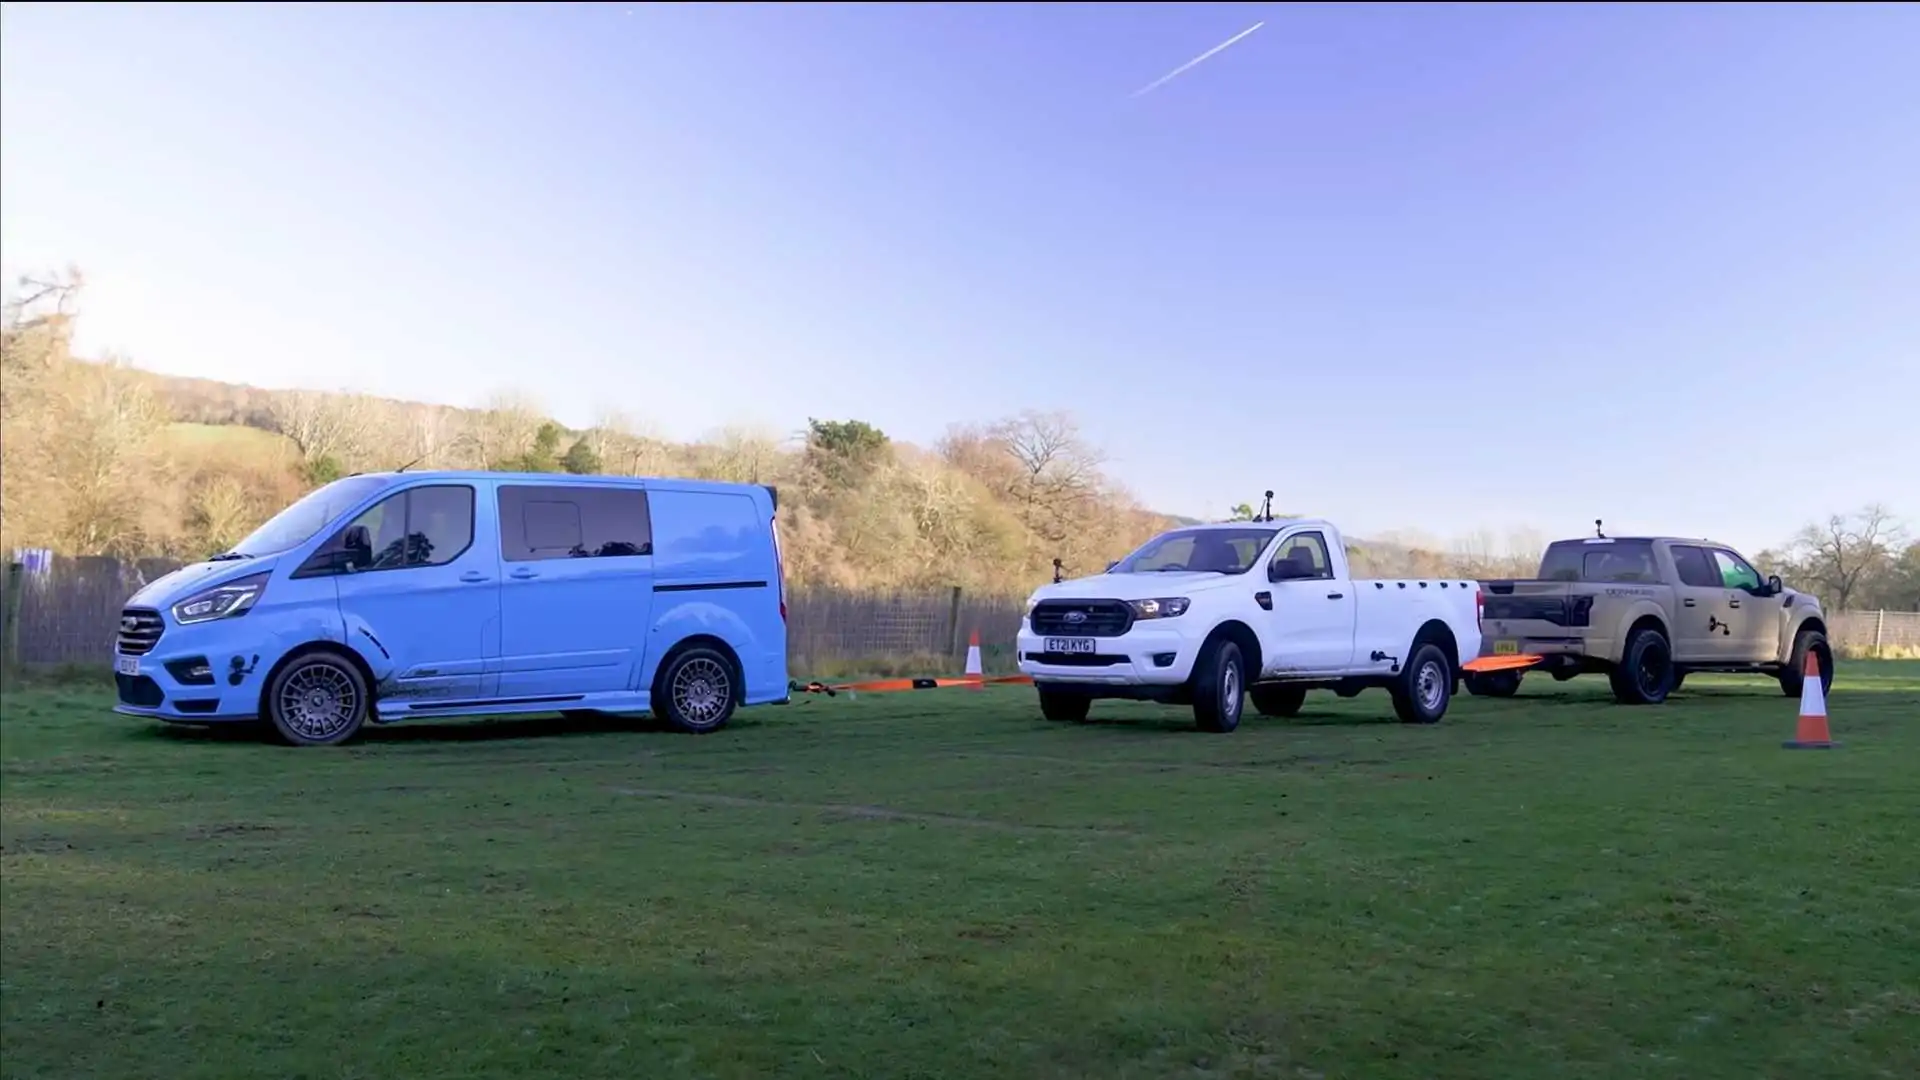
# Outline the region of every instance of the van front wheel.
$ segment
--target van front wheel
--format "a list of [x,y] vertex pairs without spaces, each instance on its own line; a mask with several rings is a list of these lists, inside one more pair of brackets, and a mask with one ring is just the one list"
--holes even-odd
[[705,734],[723,727],[734,712],[739,695],[733,666],[727,657],[712,648],[697,646],[677,653],[668,663],[659,679],[655,705],[658,714],[680,731],[695,734]]
[[266,695],[266,715],[280,739],[294,746],[323,746],[344,743],[360,731],[371,705],[367,683],[356,666],[345,658],[329,651],[317,651],[297,657],[279,670],[270,681]]

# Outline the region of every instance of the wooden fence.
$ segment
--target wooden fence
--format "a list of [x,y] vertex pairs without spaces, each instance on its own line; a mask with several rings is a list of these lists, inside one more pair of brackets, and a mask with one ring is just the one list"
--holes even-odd
[[[987,671],[1006,672],[1014,669],[1013,645],[1021,613],[1021,599],[1011,596],[979,596],[952,589],[898,595],[799,590],[789,595],[789,649],[791,669],[797,678],[829,678],[853,672],[934,674],[960,671],[970,634],[978,633]],[[120,561],[107,558],[57,558],[38,573],[15,567],[0,584],[6,621],[0,629],[0,659],[33,665],[106,664],[113,647],[122,605],[135,590],[179,565],[165,560]],[[1840,612],[1829,616],[1831,639],[1846,656],[1913,656],[1920,652],[1920,612]]]

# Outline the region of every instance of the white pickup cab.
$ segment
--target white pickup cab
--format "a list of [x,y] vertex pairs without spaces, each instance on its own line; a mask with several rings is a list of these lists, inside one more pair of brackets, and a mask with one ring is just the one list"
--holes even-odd
[[1351,578],[1342,535],[1323,520],[1286,519],[1201,525],[1165,531],[1100,574],[1046,585],[1030,596],[1017,641],[1020,671],[1033,679],[1046,719],[1084,721],[1095,699],[1128,699],[1191,705],[1199,728],[1223,733],[1238,728],[1246,697],[1263,716],[1288,717],[1299,711],[1308,690],[1325,689],[1347,698],[1373,687],[1389,691],[1397,717],[1408,723],[1435,723],[1443,717],[1458,686],[1460,662],[1479,655],[1481,594],[1477,582],[1455,579],[1376,580]]

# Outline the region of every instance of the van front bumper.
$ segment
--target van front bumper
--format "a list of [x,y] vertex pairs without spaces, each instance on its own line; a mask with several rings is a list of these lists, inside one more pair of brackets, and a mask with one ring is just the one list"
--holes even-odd
[[214,628],[169,626],[151,653],[135,656],[114,653],[116,701],[113,711],[120,714],[183,723],[206,723],[250,720],[257,717],[262,683],[268,671],[257,652],[237,646],[260,645],[257,638],[209,632]]

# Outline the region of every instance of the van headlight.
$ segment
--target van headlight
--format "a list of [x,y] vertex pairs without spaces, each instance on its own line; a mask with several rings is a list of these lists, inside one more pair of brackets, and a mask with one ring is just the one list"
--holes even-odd
[[270,575],[265,572],[232,581],[217,587],[197,593],[171,606],[171,613],[178,624],[193,624],[242,615],[251,608],[263,592]]
[[1128,602],[1137,619],[1171,618],[1181,615],[1188,609],[1190,602],[1188,598],[1180,597],[1132,600]]

